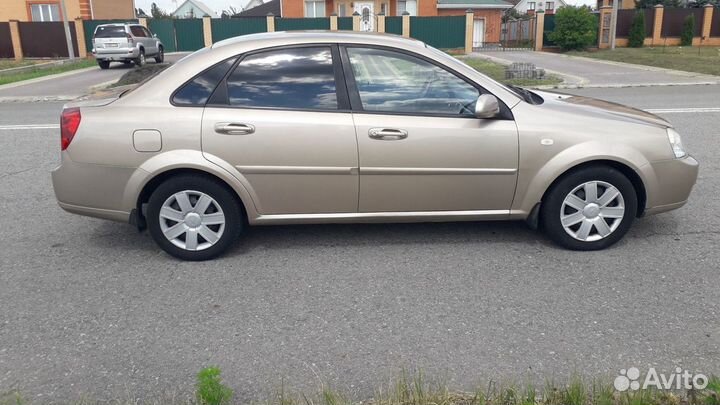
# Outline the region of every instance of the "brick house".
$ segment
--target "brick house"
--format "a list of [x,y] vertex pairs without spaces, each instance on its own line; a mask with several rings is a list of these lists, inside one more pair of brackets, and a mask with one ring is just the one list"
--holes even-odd
[[513,7],[513,5],[502,0],[280,0],[282,17],[296,18],[305,17],[326,17],[334,13],[341,17],[351,16],[355,12],[370,18],[382,13],[388,16],[400,16],[406,11],[412,16],[453,16],[465,15],[467,9],[473,10],[475,16],[474,33],[474,46],[479,46],[484,43],[498,43],[500,40],[501,24],[503,12]]
[[[130,19],[135,17],[134,0],[65,0],[66,8],[70,21],[77,18],[88,19]],[[60,0],[0,0],[0,21],[16,20],[21,21],[63,21]]]

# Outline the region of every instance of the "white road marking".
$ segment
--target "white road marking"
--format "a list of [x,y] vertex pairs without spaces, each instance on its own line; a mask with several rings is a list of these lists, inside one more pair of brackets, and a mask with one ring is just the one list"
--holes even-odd
[[711,113],[720,112],[720,107],[701,107],[697,108],[678,108],[656,109],[646,109],[647,112],[655,114],[670,113]]
[[0,130],[27,130],[48,129],[58,129],[61,127],[57,124],[39,124],[35,125],[0,125]]

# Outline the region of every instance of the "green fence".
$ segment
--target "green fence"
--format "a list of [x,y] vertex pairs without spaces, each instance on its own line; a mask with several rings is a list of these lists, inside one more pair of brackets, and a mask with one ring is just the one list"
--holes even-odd
[[385,17],[385,32],[388,33],[400,35],[402,34],[402,17]]
[[275,20],[275,27],[276,31],[310,30],[330,30],[330,23],[329,18],[279,18]]
[[465,44],[465,16],[448,16],[446,17],[410,17],[410,36],[437,48],[449,49],[456,48],[464,48]]
[[267,18],[263,17],[250,17],[246,18],[222,19],[212,19],[212,34],[213,42],[217,42],[228,38],[267,31]]
[[551,47],[558,46],[554,42],[549,39],[549,34],[553,32],[555,28],[555,14],[546,14],[544,19],[543,42],[543,47]]
[[148,19],[148,27],[152,33],[154,33],[163,44],[165,52],[175,52],[177,49],[175,31],[173,20],[169,19]]
[[93,35],[97,26],[102,24],[123,23],[127,22],[130,23],[137,23],[139,20],[128,19],[130,20],[89,20],[83,21],[83,26],[86,42],[86,49],[88,53],[92,51],[92,41]]
[[338,22],[338,30],[352,30],[353,28],[353,18],[351,17],[339,17],[337,18]]
[[203,19],[174,19],[177,48],[178,51],[195,51],[204,47],[203,23]]

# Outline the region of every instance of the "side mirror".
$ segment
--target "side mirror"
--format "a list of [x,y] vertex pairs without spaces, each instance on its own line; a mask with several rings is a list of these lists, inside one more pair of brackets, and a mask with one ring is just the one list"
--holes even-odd
[[475,116],[478,118],[493,118],[500,114],[500,110],[499,103],[496,97],[492,95],[488,94],[483,94],[478,97],[475,108]]

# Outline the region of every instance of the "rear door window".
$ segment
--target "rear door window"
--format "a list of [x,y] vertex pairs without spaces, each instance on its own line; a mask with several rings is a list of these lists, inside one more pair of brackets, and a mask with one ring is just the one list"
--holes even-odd
[[124,26],[98,26],[95,32],[95,38],[120,38],[126,36],[126,32]]

